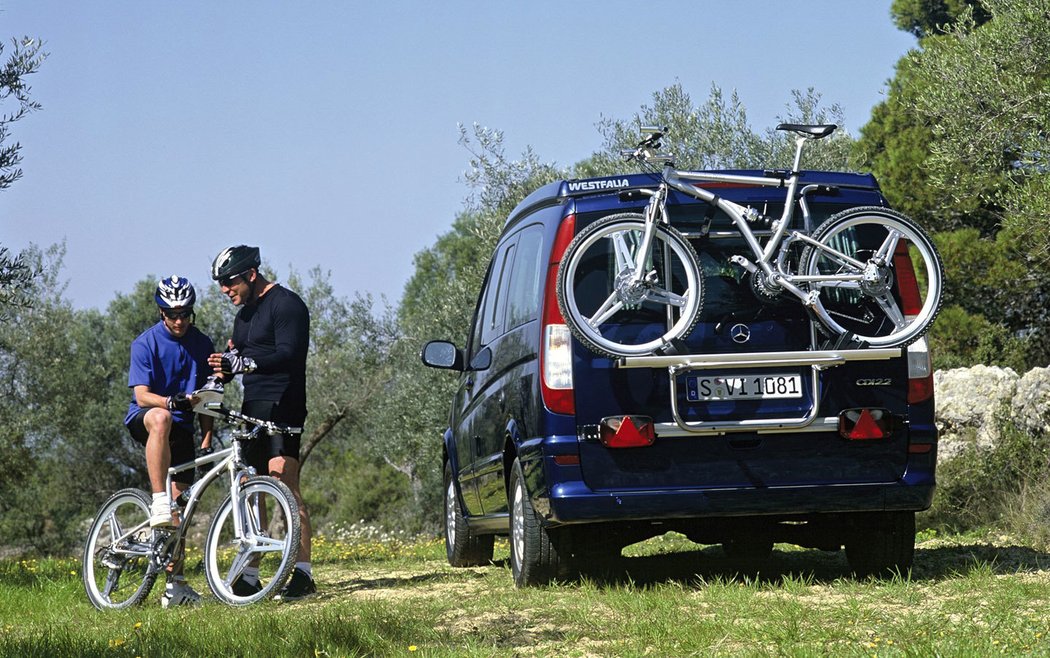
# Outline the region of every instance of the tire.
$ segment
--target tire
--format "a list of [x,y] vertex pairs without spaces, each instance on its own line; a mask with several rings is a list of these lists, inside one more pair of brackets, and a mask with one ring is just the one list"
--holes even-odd
[[544,527],[533,507],[525,484],[523,471],[520,463],[516,458],[512,467],[509,490],[510,498],[510,560],[513,579],[518,588],[546,585],[556,578],[569,574],[569,555],[563,555],[550,530]]
[[97,609],[123,609],[140,603],[148,597],[159,573],[159,568],[151,567],[154,542],[154,534],[149,525],[151,497],[145,492],[137,489],[124,489],[111,496],[100,508],[89,529],[82,562],[82,579],[88,599]]
[[[820,225],[813,233],[813,239],[868,266],[868,280],[860,282],[810,283],[810,289],[820,291],[819,304],[826,313],[818,313],[818,317],[833,337],[849,333],[872,347],[902,347],[916,340],[927,332],[940,309],[944,278],[942,262],[930,237],[919,225],[901,213],[883,207],[858,207],[836,214]],[[865,270],[829,252],[813,246],[807,246],[801,256],[799,273],[805,276],[837,274],[861,274]],[[913,308],[901,302],[898,262],[911,262],[920,296]],[[888,263],[879,266],[873,259],[880,247],[885,249],[898,234],[897,247],[905,251],[896,258],[891,256]]]
[[494,550],[494,535],[476,535],[471,532],[463,515],[454,479],[450,462],[446,462],[444,467],[445,513],[445,539],[446,553],[449,564],[454,567],[470,567],[487,565],[492,561]]
[[846,554],[850,567],[858,577],[876,576],[880,578],[906,574],[912,566],[914,555],[915,533],[915,512],[889,512],[885,513],[858,515],[853,522],[853,527],[845,543]]
[[[249,479],[242,485],[238,502],[244,528],[243,540],[236,537],[232,498],[228,495],[214,515],[208,531],[204,552],[205,573],[209,587],[219,601],[236,606],[248,605],[274,596],[286,582],[293,570],[300,546],[301,524],[298,505],[290,489],[282,482],[270,476],[257,476]],[[256,559],[258,563],[261,588],[256,593],[240,596],[233,592],[233,585],[243,569]],[[260,505],[265,507],[265,526],[259,512]]]
[[602,356],[621,357],[654,354],[674,341],[688,335],[697,322],[703,300],[703,282],[698,257],[688,241],[674,228],[661,224],[656,225],[648,270],[652,280],[632,287],[627,280],[645,228],[644,215],[624,212],[604,218],[583,229],[572,241],[563,255],[557,278],[557,297],[561,312],[572,334],[591,351]]

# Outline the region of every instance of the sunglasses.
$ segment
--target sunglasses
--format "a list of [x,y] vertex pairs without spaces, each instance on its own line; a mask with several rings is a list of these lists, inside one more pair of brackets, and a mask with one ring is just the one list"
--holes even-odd
[[238,274],[218,279],[219,285],[223,287],[231,287],[236,281],[244,276],[247,272],[247,271]]
[[164,317],[170,320],[189,319],[193,314],[193,310],[191,309],[174,310],[170,309],[162,309],[162,313]]

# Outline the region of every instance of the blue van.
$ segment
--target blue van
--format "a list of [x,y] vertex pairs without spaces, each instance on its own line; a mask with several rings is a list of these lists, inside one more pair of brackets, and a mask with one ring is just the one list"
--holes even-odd
[[[443,441],[447,559],[454,566],[480,565],[492,560],[494,535],[510,535],[512,573],[517,586],[539,585],[620,554],[624,546],[674,530],[701,544],[720,544],[729,556],[751,564],[769,556],[775,541],[845,552],[857,574],[886,574],[912,566],[916,512],[930,507],[935,485],[936,445],[932,369],[925,339],[894,349],[861,348],[829,341],[798,300],[769,295],[729,258],[745,248],[731,222],[707,204],[674,192],[667,202],[673,226],[687,238],[699,256],[705,292],[700,318],[674,354],[617,358],[593,353],[572,336],[559,309],[556,287],[560,260],[571,240],[590,223],[616,213],[641,211],[647,198],[636,191],[655,187],[653,176],[642,174],[555,182],[537,189],[520,203],[506,221],[481,290],[465,348],[442,340],[428,343],[421,354],[425,365],[459,371],[460,378]],[[802,171],[813,226],[840,210],[858,206],[887,206],[872,175]],[[782,189],[711,182],[721,196],[779,217],[784,201]],[[745,396],[726,392],[734,386],[748,386]]]

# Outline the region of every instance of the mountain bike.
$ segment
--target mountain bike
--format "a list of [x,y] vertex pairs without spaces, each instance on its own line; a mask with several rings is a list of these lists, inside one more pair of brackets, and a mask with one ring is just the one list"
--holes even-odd
[[[700,200],[727,214],[751,253],[732,255],[731,264],[745,270],[758,300],[775,300],[785,293],[796,297],[815,317],[823,333],[845,345],[898,348],[916,340],[927,331],[940,309],[944,267],[931,239],[917,223],[899,212],[879,206],[854,207],[837,213],[811,231],[806,195],[828,186],[806,185],[799,190],[803,175],[799,168],[804,144],[833,134],[836,125],[780,124],[777,129],[796,134],[794,162],[790,172],[765,172],[761,175],[677,170],[670,155],[659,152],[665,129],[644,126],[638,148],[620,153],[627,160],[635,160],[658,176],[656,188],[633,189],[631,193],[650,197],[643,213],[621,213],[602,218],[582,229],[565,250],[558,273],[557,294],[560,310],[574,336],[592,352],[615,358],[675,352],[676,342],[688,335],[699,319],[704,299],[703,274],[695,249],[670,220],[668,200],[672,190]],[[734,185],[786,187],[784,209],[779,219],[764,216],[759,209],[734,203],[699,185],[705,182]],[[653,310],[667,321],[654,331],[625,331],[625,321],[644,312],[650,318]],[[605,278],[604,297],[593,298],[595,269]],[[801,208],[804,220],[802,229],[791,228],[796,207]],[[762,243],[752,226],[768,228],[768,238]]]
[[[88,598],[99,609],[123,609],[140,603],[148,597],[155,581],[179,553],[204,490],[225,474],[230,492],[212,517],[203,551],[205,574],[209,588],[217,599],[233,606],[247,605],[274,596],[292,574],[299,547],[301,530],[298,504],[287,485],[273,477],[256,475],[255,469],[245,464],[242,456],[245,444],[269,433],[302,433],[302,429],[253,418],[223,407],[221,402],[209,401],[197,408],[200,412],[237,422],[230,446],[168,470],[166,488],[170,491],[172,475],[191,469],[210,467],[180,498],[186,503],[177,528],[151,528],[149,522],[151,497],[146,491],[130,488],[117,491],[101,507],[91,524],[83,556],[82,577]],[[247,566],[258,566],[261,589],[249,595],[237,595],[232,587]]]

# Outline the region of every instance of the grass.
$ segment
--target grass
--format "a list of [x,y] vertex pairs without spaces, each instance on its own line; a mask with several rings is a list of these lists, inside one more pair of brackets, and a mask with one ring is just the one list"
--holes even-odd
[[[123,612],[98,612],[88,604],[81,587],[77,559],[0,561],[0,656],[536,656],[984,656],[1050,655],[1050,554],[993,536],[940,537],[921,535],[912,574],[883,581],[851,579],[843,555],[778,546],[767,571],[741,575],[730,570],[718,548],[698,546],[672,534],[628,548],[620,566],[601,580],[585,578],[545,588],[515,590],[510,579],[505,542],[497,544],[496,564],[482,568],[452,569],[446,564],[441,540],[334,541],[319,536],[315,545],[315,570],[323,595],[297,604],[267,603],[244,609],[229,608],[209,599],[198,609],[162,610],[158,603],[162,585],[158,585],[146,606]],[[202,575],[191,570],[190,581],[201,591],[207,590]],[[188,565],[199,563],[199,553],[190,553]]]

